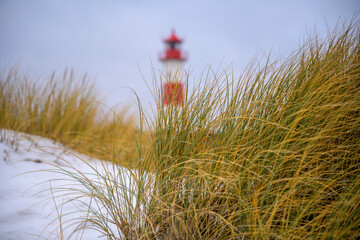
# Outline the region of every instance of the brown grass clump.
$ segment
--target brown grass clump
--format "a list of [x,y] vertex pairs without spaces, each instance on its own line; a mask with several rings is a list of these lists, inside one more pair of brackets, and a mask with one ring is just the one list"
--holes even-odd
[[57,76],[54,72],[50,78],[43,81],[35,79],[29,79],[27,75],[22,74],[15,68],[2,73],[0,80],[0,128],[13,130],[19,132],[23,132],[50,138],[78,151],[100,159],[115,160],[126,165],[131,163],[133,156],[137,151],[135,139],[139,138],[139,132],[134,124],[134,118],[130,117],[124,118],[128,115],[124,107],[120,112],[113,109],[108,109],[97,102],[97,96],[93,89],[93,87],[85,77],[79,80],[75,78],[73,71],[65,71],[63,76]]
[[146,206],[147,226],[143,237],[149,239],[355,239],[360,237],[360,46],[360,32],[357,24],[353,24],[348,27],[334,31],[327,40],[321,41],[316,38],[310,40],[297,52],[280,65],[268,64],[258,71],[251,67],[238,82],[233,80],[230,72],[206,80],[204,89],[196,89],[189,94],[184,108],[163,108],[160,104],[150,161],[155,161],[154,187],[150,201]]

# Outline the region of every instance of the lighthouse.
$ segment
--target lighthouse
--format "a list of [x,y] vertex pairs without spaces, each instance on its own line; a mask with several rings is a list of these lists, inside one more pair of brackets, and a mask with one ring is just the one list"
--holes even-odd
[[182,80],[183,80],[183,65],[186,60],[185,56],[181,49],[182,40],[176,34],[174,30],[173,30],[168,38],[164,39],[165,47],[165,52],[160,55],[160,59],[163,63],[163,72],[165,76],[165,82],[163,85],[163,104],[168,105],[172,104],[181,105],[183,102],[184,88]]

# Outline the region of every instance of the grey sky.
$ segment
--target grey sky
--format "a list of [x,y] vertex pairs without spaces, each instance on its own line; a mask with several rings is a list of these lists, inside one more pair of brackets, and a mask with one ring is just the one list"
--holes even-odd
[[151,63],[156,68],[162,68],[157,55],[163,48],[162,39],[168,36],[172,27],[185,41],[182,48],[190,55],[186,67],[191,69],[193,78],[197,77],[209,63],[215,68],[220,65],[225,67],[232,63],[235,74],[239,74],[242,70],[256,54],[265,55],[271,51],[274,56],[285,56],[296,49],[307,34],[316,28],[322,37],[326,35],[325,19],[331,30],[338,20],[350,20],[360,9],[360,0],[302,0],[297,1],[285,0],[273,1],[197,0],[171,1],[159,0],[149,1],[73,0],[52,1],[40,0],[0,0],[0,67],[20,64],[24,71],[45,77],[55,70],[60,73],[67,67],[72,67],[78,76],[87,73],[95,81],[101,95],[106,97],[106,104],[129,103],[133,101],[130,90],[122,87],[131,87],[138,93],[146,107],[152,99],[139,70],[144,74],[145,81],[151,84]]

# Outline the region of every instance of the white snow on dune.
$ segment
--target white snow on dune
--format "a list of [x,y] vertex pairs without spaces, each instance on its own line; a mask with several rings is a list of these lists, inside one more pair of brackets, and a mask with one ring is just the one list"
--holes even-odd
[[[72,203],[61,206],[70,196],[65,192],[63,197],[58,195],[63,193],[58,191],[61,187],[71,187],[76,182],[63,179],[65,176],[49,169],[55,169],[61,167],[82,173],[89,173],[93,172],[97,169],[102,172],[114,170],[111,164],[82,155],[68,149],[60,144],[48,139],[21,133],[16,133],[9,130],[0,129],[0,239],[4,240],[57,239],[61,239],[63,234],[66,240],[70,235],[71,239],[104,239],[99,232],[89,229],[79,231],[77,235],[71,235],[72,229],[61,229],[58,215],[61,215],[61,221],[63,227],[68,225],[68,220],[83,217],[84,212],[79,211],[80,206]],[[122,177],[127,184],[131,184],[129,172],[124,168]],[[90,175],[96,180],[99,181],[99,174]],[[73,168],[65,168],[72,165]],[[73,211],[71,215],[65,215]],[[53,195],[58,196],[53,199]]]

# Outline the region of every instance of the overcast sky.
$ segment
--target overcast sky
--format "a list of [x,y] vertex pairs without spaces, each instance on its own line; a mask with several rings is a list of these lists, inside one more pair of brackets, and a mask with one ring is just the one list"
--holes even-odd
[[[173,28],[184,41],[183,48],[189,56],[186,66],[192,73],[191,77],[196,78],[209,64],[215,68],[219,66],[226,67],[232,64],[235,74],[239,74],[255,55],[264,56],[272,52],[273,57],[285,56],[298,48],[302,40],[316,28],[321,37],[326,35],[326,24],[332,29],[338,20],[350,20],[360,9],[360,0],[300,0],[296,1],[286,0],[272,1],[198,0],[170,1],[160,0],[147,1],[113,0],[0,0],[0,67],[4,68],[16,64],[24,71],[37,76],[47,77],[54,70],[60,73],[66,68],[73,68],[77,76],[81,76],[86,73],[94,80],[101,96],[106,97],[105,103],[109,105],[133,103],[134,98],[130,90],[124,87],[133,88],[138,94],[146,107],[152,99],[144,81],[150,84],[153,80],[151,74],[151,64],[157,69],[161,68],[161,64],[158,60],[158,53],[164,49],[162,39],[168,36]],[[142,79],[140,71],[144,74],[145,81]]]

